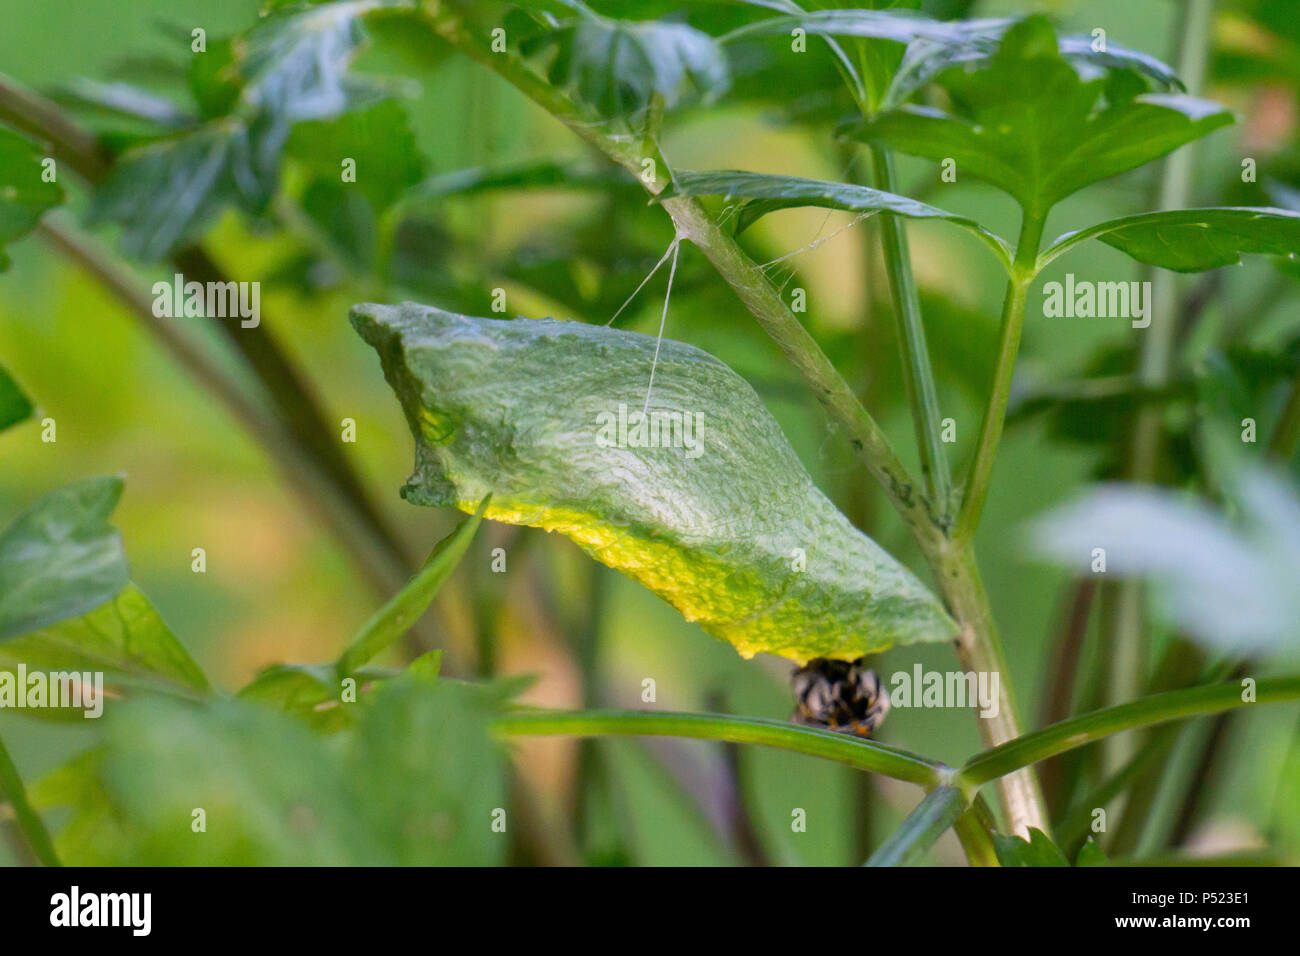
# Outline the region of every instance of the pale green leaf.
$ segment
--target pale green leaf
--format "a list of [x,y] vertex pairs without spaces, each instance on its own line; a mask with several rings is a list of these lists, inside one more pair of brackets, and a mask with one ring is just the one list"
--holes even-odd
[[1119,218],[1060,236],[1041,257],[1040,268],[1081,242],[1095,238],[1122,251],[1141,262],[1180,272],[1194,272],[1240,263],[1242,253],[1281,256],[1293,260],[1300,254],[1300,213],[1278,208],[1221,207],[1146,213]]
[[122,479],[115,477],[96,477],[54,491],[42,497],[0,535],[0,642],[87,612],[118,594],[128,583],[129,575],[119,532],[108,521],[122,493]]
[[1010,253],[1005,241],[987,230],[974,220],[907,197],[859,185],[738,171],[683,172],[675,173],[672,183],[657,199],[679,196],[719,195],[730,199],[747,200],[737,215],[737,231],[741,231],[763,215],[782,208],[810,206],[860,212],[881,212],[913,219],[938,219],[952,223],[970,232],[992,248],[1004,264],[1009,265]]

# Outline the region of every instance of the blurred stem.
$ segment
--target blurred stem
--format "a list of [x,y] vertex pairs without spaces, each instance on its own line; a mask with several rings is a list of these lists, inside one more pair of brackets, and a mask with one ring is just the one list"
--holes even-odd
[[944,764],[872,741],[775,720],[717,715],[642,711],[602,711],[568,712],[519,710],[495,721],[497,731],[507,736],[664,736],[759,744],[821,757],[930,788],[945,781],[951,772]]
[[1300,440],[1300,372],[1290,385],[1285,403],[1270,440],[1269,450],[1272,455],[1284,463],[1290,460]]
[[[958,778],[970,786],[979,786],[1018,769],[1123,731],[1152,726],[1173,720],[1219,713],[1245,705],[1240,681],[1227,682],[1167,692],[1079,716],[1026,735],[973,757],[959,771]],[[1300,676],[1260,680],[1256,685],[1256,703],[1268,703],[1300,699]]]
[[889,867],[913,864],[951,827],[967,812],[969,801],[967,794],[957,787],[944,785],[930,790],[914,810],[865,863],[869,867]]
[[22,780],[2,740],[0,740],[0,795],[6,797],[14,813],[18,831],[22,834],[27,846],[36,859],[45,866],[56,867],[61,865],[49,834],[39,815],[29,803]]
[[[953,498],[950,470],[940,435],[941,414],[905,229],[898,216],[880,216],[881,239],[894,306],[901,354],[904,386],[911,407],[923,478],[941,526],[946,531],[950,523],[950,510]],[[886,192],[898,192],[892,156],[884,148],[872,148],[871,153],[875,187]]]

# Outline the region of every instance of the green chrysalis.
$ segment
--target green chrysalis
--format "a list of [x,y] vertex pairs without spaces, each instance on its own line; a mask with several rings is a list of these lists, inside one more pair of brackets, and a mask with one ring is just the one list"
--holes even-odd
[[379,353],[387,380],[398,395],[416,440],[416,468],[401,494],[416,504],[452,506],[471,513],[490,491],[489,519],[563,532],[600,561],[635,578],[714,636],[730,641],[745,658],[762,651],[804,662],[815,657],[852,658],[897,644],[952,639],[958,629],[935,597],[917,578],[847,520],[816,487],[778,426],[749,384],[718,359],[691,345],[666,339],[657,345],[655,337],[573,322],[476,318],[407,302],[397,306],[362,304],[351,310],[352,324]]

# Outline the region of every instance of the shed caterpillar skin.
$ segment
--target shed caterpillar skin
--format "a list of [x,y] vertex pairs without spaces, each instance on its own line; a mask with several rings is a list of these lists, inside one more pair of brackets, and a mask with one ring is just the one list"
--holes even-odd
[[[476,318],[406,302],[396,306],[361,304],[351,310],[352,325],[378,351],[386,377],[398,396],[416,441],[415,468],[401,494],[415,504],[453,506],[470,513],[490,491],[489,519],[565,533],[598,560],[633,577],[716,637],[727,640],[746,658],[765,651],[802,663],[815,658],[851,659],[897,644],[950,640],[958,629],[931,592],[918,579],[848,521],[816,487],[778,426],[748,383],[718,359],[689,344],[663,339],[649,405],[651,418],[698,415],[694,448],[682,447],[689,437],[670,429],[666,440],[641,448],[632,440],[610,443],[610,422],[624,405],[624,418],[635,423],[644,405],[656,338],[572,321]],[[807,555],[800,571],[794,554]]]

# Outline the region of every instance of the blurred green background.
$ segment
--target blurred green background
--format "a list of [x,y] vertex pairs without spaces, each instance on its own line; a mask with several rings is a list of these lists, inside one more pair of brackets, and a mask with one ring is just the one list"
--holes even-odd
[[[93,474],[124,472],[128,490],[116,514],[136,580],[217,684],[235,690],[270,662],[327,660],[382,600],[257,446],[102,287],[36,236],[11,246],[13,266],[0,277],[0,360],[57,424],[57,443],[41,443],[35,424],[0,433],[0,524],[50,489]],[[789,663],[769,658],[746,662],[635,584],[593,563],[558,535],[490,526],[428,617],[456,673],[539,674],[524,700],[550,706],[641,706],[642,680],[655,679],[660,708],[787,717]],[[736,780],[769,860],[815,864],[856,863],[916,802],[911,788],[802,756],[747,749],[735,777],[720,747],[683,742],[617,740],[596,745],[608,782],[598,787],[580,851],[589,859],[661,864],[738,862]],[[441,235],[426,260],[456,291],[437,305],[488,315],[492,288],[507,288],[511,313],[607,321],[672,238],[666,215],[638,200],[616,204],[597,193],[537,189],[445,198],[432,209]],[[358,441],[341,447],[414,557],[449,530],[457,516],[408,506],[396,493],[410,466],[411,438],[373,357],[345,321],[352,302],[407,292],[344,280],[309,290],[278,280],[306,246],[227,211],[204,243],[233,278],[262,280],[267,329],[308,373],[332,424],[355,418]],[[980,559],[1027,724],[1036,724],[1051,637],[1061,629],[1071,583],[1064,574],[1024,559],[1020,530],[1026,519],[1090,482],[1108,449],[1063,440],[1040,415],[1009,428],[979,540]],[[151,60],[184,61],[194,25],[215,37],[246,28],[258,15],[254,0],[85,0],[37,5],[0,1],[0,72],[49,93],[85,77],[149,84]],[[741,372],[760,392],[821,488],[889,550],[926,576],[910,541],[795,374],[696,250],[685,247],[665,334],[703,346]],[[788,284],[808,290],[807,324],[915,467],[876,227],[870,219],[793,259]],[[457,57],[405,71],[416,82],[403,104],[428,176],[485,164],[588,157],[571,134],[487,71]],[[958,421],[954,466],[965,462],[991,365],[1002,284],[983,248],[941,225],[908,224],[944,412]],[[672,115],[661,147],[680,169],[744,169],[838,180],[866,173],[818,126],[783,124],[770,105],[730,99]],[[1282,776],[1298,708],[1283,705],[1237,717],[1233,746],[1196,845],[1222,849],[1257,846],[1281,799],[1292,817],[1300,787]],[[1239,123],[1195,145],[1197,202],[1220,202],[1244,155],[1277,156],[1296,137],[1295,92],[1263,83],[1216,83],[1204,93],[1239,110]],[[1110,38],[1173,62],[1180,3],[1109,0],[1084,3],[978,3],[978,16],[1049,10],[1067,33],[1103,26]],[[1047,319],[1030,310],[1019,373],[1030,384],[1074,379],[1106,347],[1130,343],[1127,320]],[[1210,323],[1256,306],[1259,289],[1275,290],[1251,334],[1256,345],[1278,346],[1300,327],[1300,282],[1276,283],[1271,265],[1256,261],[1224,272]],[[519,770],[554,832],[571,835],[579,746],[570,740],[517,744]],[[896,708],[879,739],[954,763],[980,749],[971,713]],[[1158,164],[1089,189],[1055,210],[1046,235],[1152,207]],[[938,185],[926,163],[901,160],[902,188],[1013,235],[1018,215],[1008,200],[975,182]],[[54,767],[88,744],[88,728],[37,724],[0,712],[0,731],[29,780]],[[804,209],[770,215],[747,238],[758,261],[769,261],[845,227],[851,215]],[[1043,278],[1139,279],[1139,267],[1110,248],[1090,243]],[[947,647],[891,650],[873,664],[884,676],[920,661],[928,670],[958,668]],[[618,321],[621,328],[656,330],[665,282],[661,273]],[[507,547],[509,573],[487,574],[490,548]],[[962,859],[952,833],[935,850],[935,860]],[[493,271],[498,263],[521,264],[554,281],[521,282],[527,268]],[[237,366],[196,322],[193,328],[237,375]],[[207,549],[207,574],[191,572],[192,548]],[[807,810],[807,833],[791,832],[792,809]],[[146,284],[174,272],[167,266],[140,270]],[[284,174],[290,192],[303,182],[291,161]],[[84,191],[69,185],[72,208],[85,208]],[[647,17],[674,5],[645,3]]]

